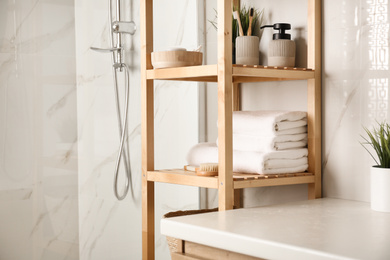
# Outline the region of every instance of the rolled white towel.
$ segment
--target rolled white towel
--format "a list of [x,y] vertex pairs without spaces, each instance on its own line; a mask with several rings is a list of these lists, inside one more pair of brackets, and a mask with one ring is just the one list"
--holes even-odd
[[307,124],[307,113],[303,111],[234,111],[233,114],[233,133],[250,134],[274,135],[281,131],[306,126]]
[[[247,173],[270,174],[291,173],[307,171],[308,165],[308,158],[307,160],[308,151],[306,147],[301,149],[297,149],[282,151],[276,151],[265,153],[241,151],[233,150],[233,171],[236,172]],[[187,160],[188,164],[196,166],[202,163],[218,163],[218,148],[215,143],[200,143],[191,148],[187,156]]]
[[[249,135],[245,134],[233,133],[233,150],[245,151],[266,152],[271,151],[291,149],[298,148],[303,148],[307,146],[307,133],[300,134],[280,135],[267,136],[259,135]],[[218,138],[217,140],[217,146],[218,144]]]

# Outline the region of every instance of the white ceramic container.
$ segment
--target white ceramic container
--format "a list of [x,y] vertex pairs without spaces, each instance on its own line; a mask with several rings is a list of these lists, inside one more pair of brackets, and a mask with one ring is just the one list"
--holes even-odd
[[372,167],[371,170],[371,209],[376,211],[385,212],[390,212],[390,169],[386,168]]
[[295,65],[296,46],[294,41],[285,39],[281,39],[277,40],[272,40],[269,45],[268,54],[268,64],[269,66],[280,67],[294,67]]
[[240,36],[236,38],[236,64],[251,65],[258,65],[259,63],[259,37],[255,36]]

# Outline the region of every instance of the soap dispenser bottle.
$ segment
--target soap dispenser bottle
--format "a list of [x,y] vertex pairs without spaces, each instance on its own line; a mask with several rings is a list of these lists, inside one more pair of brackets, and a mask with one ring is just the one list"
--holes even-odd
[[294,67],[295,65],[296,46],[294,41],[291,40],[291,34],[287,34],[285,31],[291,29],[291,24],[283,23],[277,23],[273,25],[265,25],[259,28],[262,29],[267,27],[271,27],[275,30],[278,30],[279,32],[273,34],[273,40],[269,42],[268,55],[268,66],[281,67]]

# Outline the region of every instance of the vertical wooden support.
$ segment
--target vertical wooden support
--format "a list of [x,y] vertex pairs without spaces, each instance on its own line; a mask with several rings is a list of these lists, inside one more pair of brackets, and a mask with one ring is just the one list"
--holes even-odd
[[[239,111],[240,109],[240,87],[239,83],[233,83],[233,111]],[[234,192],[234,208],[242,208],[243,206],[243,189],[235,189]]]
[[218,126],[219,170],[219,187],[218,191],[219,197],[219,210],[226,210],[233,209],[234,199],[234,194],[232,172],[233,165],[232,148],[232,121],[233,99],[232,66],[232,1],[218,0],[218,84]]
[[315,184],[309,184],[309,199],[319,198],[322,196],[321,185],[321,120],[321,72],[322,59],[321,61],[322,47],[321,9],[322,1],[320,0],[308,0],[308,67],[315,69],[315,78],[308,80],[308,137],[309,159],[309,167],[308,171],[315,174]]
[[[240,84],[238,83],[233,83],[233,111],[238,111],[241,109],[240,98]],[[234,207],[237,208],[242,208],[243,206],[243,189],[236,189],[238,190],[234,190]],[[233,0],[233,8],[236,7],[240,8],[240,0]]]
[[141,28],[141,96],[142,126],[142,196],[142,258],[145,260],[154,260],[155,256],[154,249],[154,228],[154,182],[147,181],[147,171],[154,171],[154,97],[153,80],[147,80],[146,74],[146,70],[152,68],[151,61],[151,53],[153,50],[153,0],[141,0],[140,6]]
[[238,83],[233,83],[233,111],[239,111],[240,109],[240,84]]

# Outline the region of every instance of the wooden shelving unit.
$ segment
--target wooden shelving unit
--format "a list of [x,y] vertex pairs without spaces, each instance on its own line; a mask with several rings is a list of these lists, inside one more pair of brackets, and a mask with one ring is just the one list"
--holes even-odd
[[[233,210],[235,190],[250,187],[256,187],[301,184],[308,184],[309,189],[308,199],[313,199],[321,197],[321,0],[308,0],[308,69],[296,68],[277,68],[262,66],[252,66],[232,65],[232,42],[231,38],[232,10],[232,1],[218,0],[218,64],[208,65],[161,69],[153,69],[151,62],[151,53],[153,49],[153,0],[141,0],[141,74],[142,96],[142,229],[143,259],[154,259],[154,182],[160,182],[218,189],[219,199],[219,210]],[[237,109],[237,83],[251,82],[274,81],[277,80],[307,80],[308,114],[308,131],[309,167],[308,172],[293,174],[265,175],[253,175],[232,173],[232,112]],[[219,177],[200,177],[190,172],[180,169],[158,170],[154,169],[154,100],[153,85],[154,80],[168,80],[218,82],[218,121]]]

